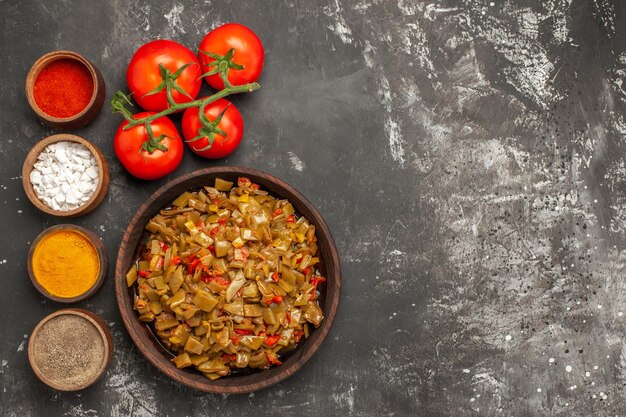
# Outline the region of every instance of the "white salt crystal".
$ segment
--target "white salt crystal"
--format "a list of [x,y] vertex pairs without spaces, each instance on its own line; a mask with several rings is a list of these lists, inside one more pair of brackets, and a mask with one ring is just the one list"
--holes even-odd
[[84,163],[85,160],[78,155],[76,154],[72,154],[72,161],[76,164],[80,165],[84,165],[85,161]]
[[86,172],[89,177],[93,179],[96,179],[98,176],[98,172],[93,166],[88,168],[87,168]]
[[77,144],[78,146],[74,148],[74,153],[83,158],[93,158],[93,156],[89,150],[81,145]]
[[66,202],[69,204],[77,204],[82,194],[79,190],[75,189],[70,189],[66,195]]
[[65,149],[61,148],[59,148],[55,150],[55,154],[54,155],[57,160],[62,163],[64,163],[68,162],[68,159],[66,155]]
[[32,171],[30,176],[30,180],[32,184],[36,185],[37,184],[41,184],[42,176],[41,178],[41,173],[38,171]]
[[84,182],[80,182],[78,186],[78,189],[81,193],[86,194],[90,191],[91,191],[91,188],[90,184]]

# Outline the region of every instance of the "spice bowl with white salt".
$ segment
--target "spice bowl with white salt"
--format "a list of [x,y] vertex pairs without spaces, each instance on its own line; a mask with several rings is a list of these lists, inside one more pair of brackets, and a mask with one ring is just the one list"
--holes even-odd
[[22,180],[25,192],[30,201],[39,209],[48,214],[61,217],[77,217],[88,213],[97,207],[102,201],[107,191],[109,183],[109,173],[107,161],[99,149],[87,140],[76,135],[64,134],[58,134],[47,137],[36,144],[30,151],[25,160],[22,171]]

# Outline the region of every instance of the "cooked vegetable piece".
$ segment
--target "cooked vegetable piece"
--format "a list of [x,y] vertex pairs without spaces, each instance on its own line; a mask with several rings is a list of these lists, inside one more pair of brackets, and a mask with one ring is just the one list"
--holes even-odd
[[263,319],[266,323],[272,325],[276,323],[276,319],[274,314],[272,310],[271,309],[266,307],[262,309],[262,313]]
[[185,345],[187,342],[190,335],[188,326],[184,324],[181,324],[172,331],[172,335],[169,339],[169,341],[175,344]]
[[224,257],[228,255],[228,252],[231,246],[232,246],[231,243],[225,240],[219,240],[215,242],[215,255],[218,257]]
[[222,308],[227,312],[237,316],[243,316],[244,314],[244,308],[243,299],[240,298],[228,304],[224,304]]
[[319,327],[323,318],[323,314],[321,309],[317,303],[309,301],[305,310],[303,317],[308,321],[312,323],[315,327]]
[[287,281],[283,279],[279,279],[277,282],[280,287],[286,292],[284,293],[290,294],[295,291],[295,287]]
[[151,312],[147,312],[147,313],[142,314],[139,316],[139,320],[145,322],[150,322],[154,321],[155,317],[155,314]]
[[254,298],[258,297],[259,294],[258,287],[255,282],[249,282],[243,289],[242,293],[243,297],[248,298]]
[[193,298],[193,302],[196,307],[206,312],[211,312],[215,307],[218,304],[219,300],[214,297],[206,291],[202,290],[198,290]]
[[229,368],[219,359],[214,359],[205,362],[201,364],[196,368],[202,372],[208,372],[213,373],[228,372]]
[[202,363],[207,361],[209,359],[208,355],[190,355],[191,362],[193,366],[197,366],[196,367]]
[[265,340],[264,337],[256,336],[245,336],[241,338],[241,344],[253,350],[258,350]]
[[239,368],[244,368],[248,366],[250,355],[248,352],[243,351],[239,351],[236,355],[236,361],[235,366]]
[[188,201],[188,205],[193,208],[199,210],[197,211],[206,212],[208,211],[208,205],[203,202],[199,200],[192,198],[191,197]]
[[192,365],[192,363],[189,355],[186,351],[185,353],[179,355],[174,358],[173,361],[177,368],[181,369]]
[[186,293],[184,289],[179,289],[170,300],[170,304],[169,305],[171,309],[173,309],[178,306],[180,305],[185,301]]
[[249,362],[249,366],[261,368],[266,366],[268,363],[268,359],[266,353],[263,351],[257,351],[256,353],[251,356]]
[[135,265],[133,265],[126,275],[126,278],[127,286],[130,287],[134,284],[138,277],[137,273],[137,269]]
[[198,355],[202,353],[204,349],[204,345],[201,342],[197,337],[192,335],[188,339],[185,345],[184,350],[187,352],[198,354]]
[[244,315],[247,317],[258,317],[263,315],[262,307],[258,304],[245,304],[244,307]]
[[182,272],[182,267],[178,266],[175,270],[174,272],[169,279],[169,283],[168,284],[172,293],[177,293],[180,288],[184,280]]
[[239,270],[235,277],[228,287],[226,294],[226,300],[228,301],[232,300],[237,292],[243,287],[246,282],[246,278],[241,270]]
[[156,320],[155,325],[156,329],[160,331],[175,327],[179,325],[179,321],[168,313],[163,313],[158,316],[156,316]]
[[163,307],[161,303],[157,302],[150,302],[149,305],[149,307],[152,313],[156,315],[160,314],[163,310]]
[[178,207],[186,207],[188,201],[192,196],[193,198],[193,194],[189,192],[185,192],[178,196],[172,203],[172,205]]
[[224,180],[218,177],[217,179],[216,177],[214,188],[219,191],[229,191],[232,187],[234,183],[229,181]]

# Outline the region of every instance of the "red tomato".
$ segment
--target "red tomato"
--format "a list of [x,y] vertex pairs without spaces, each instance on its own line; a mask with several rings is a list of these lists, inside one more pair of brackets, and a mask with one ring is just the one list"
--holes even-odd
[[175,103],[183,103],[191,101],[197,97],[201,86],[201,68],[197,59],[191,50],[176,42],[169,40],[156,40],[141,46],[135,53],[128,67],[126,76],[129,89],[138,105],[145,110],[159,112],[169,107],[165,90],[150,95],[146,95],[161,84],[162,80],[159,63],[173,74],[184,65],[190,63],[175,81],[191,98],[175,90],[171,90]]
[[[242,24],[230,23],[219,27],[207,33],[200,44],[198,54],[202,67],[203,74],[212,70],[216,66],[209,66],[215,59],[201,52],[203,51],[223,56],[227,54],[230,49],[234,49],[233,63],[243,66],[243,69],[229,68],[228,79],[232,85],[241,85],[257,81],[262,71],[264,62],[264,50],[260,40],[254,32]],[[209,85],[215,89],[220,90],[224,89],[224,84],[219,74],[203,77]]]
[[[210,122],[214,124],[216,120],[223,111],[224,113],[218,124],[212,128],[216,128],[227,134],[225,136],[217,132],[212,132],[213,140],[210,148],[206,149],[210,142],[208,137],[204,136],[197,140],[189,142],[200,134],[200,130],[202,126],[199,116],[199,108],[190,108],[185,111],[182,120],[182,131],[187,144],[193,152],[200,156],[211,159],[217,159],[226,157],[234,151],[240,144],[243,134],[244,128],[242,116],[236,107],[231,103],[225,99],[220,99],[207,105],[204,112]],[[211,134],[209,128],[209,137]]]
[[[116,155],[124,167],[129,173],[138,178],[148,180],[158,179],[171,173],[180,165],[184,152],[182,140],[173,122],[168,118],[163,116],[150,123],[155,139],[162,135],[167,135],[160,142],[168,151],[157,149],[150,153],[142,147],[149,139],[145,126],[142,124],[126,130],[122,129],[129,123],[125,120],[117,130],[114,139],[114,147]],[[136,119],[156,114],[153,112],[144,112],[135,115]]]

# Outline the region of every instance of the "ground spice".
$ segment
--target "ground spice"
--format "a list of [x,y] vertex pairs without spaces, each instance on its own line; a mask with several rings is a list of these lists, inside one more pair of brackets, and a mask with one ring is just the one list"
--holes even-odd
[[95,248],[88,238],[75,231],[69,230],[60,230],[44,237],[37,245],[34,252],[32,264],[35,278],[40,285],[49,293],[57,297],[72,298],[85,293],[95,284],[100,270],[100,261],[99,256]]
[[76,60],[62,59],[53,62],[43,68],[36,78],[34,86],[34,98],[37,105],[42,111],[52,117],[65,118],[73,116],[81,112],[89,103],[93,95],[94,85],[92,76],[86,66]]
[[71,314],[64,314],[52,318],[44,324],[35,336],[33,342],[33,357],[37,366],[44,377],[56,384],[69,388],[81,386],[94,380],[99,374],[105,361],[105,346],[101,335],[96,327],[85,318]]

